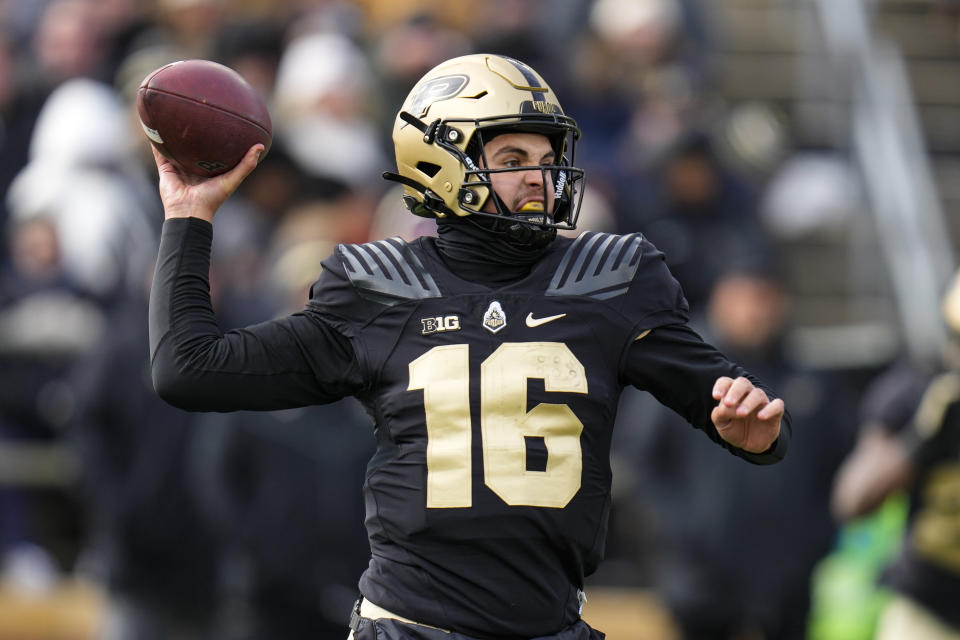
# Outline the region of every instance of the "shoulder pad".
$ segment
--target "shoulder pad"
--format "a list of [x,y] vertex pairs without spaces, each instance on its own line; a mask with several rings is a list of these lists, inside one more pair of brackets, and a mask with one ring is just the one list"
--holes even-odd
[[643,236],[639,233],[622,235],[594,232],[583,232],[569,247],[557,268],[545,295],[551,296],[572,295],[585,296],[603,300],[625,294],[637,271],[643,252]]
[[440,291],[434,280],[407,243],[397,237],[361,244],[339,244],[336,252],[352,285],[366,298],[387,305],[394,305],[405,301],[439,297]]
[[914,418],[915,428],[919,434],[925,438],[929,438],[935,435],[940,429],[949,406],[960,400],[960,377],[955,371],[941,375],[929,384]]

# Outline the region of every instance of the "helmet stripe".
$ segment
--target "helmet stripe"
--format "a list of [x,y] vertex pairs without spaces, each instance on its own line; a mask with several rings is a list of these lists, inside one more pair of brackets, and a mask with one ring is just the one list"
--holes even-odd
[[[543,89],[538,78],[531,68],[522,62],[507,56],[497,56],[509,62],[521,72],[528,86],[537,89]],[[531,90],[531,94],[534,101],[544,101],[543,91]]]

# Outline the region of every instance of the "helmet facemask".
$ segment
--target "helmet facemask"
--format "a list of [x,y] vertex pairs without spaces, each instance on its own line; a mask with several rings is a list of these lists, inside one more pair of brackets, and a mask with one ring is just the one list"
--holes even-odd
[[[473,139],[467,148],[467,157],[463,162],[467,168],[459,199],[462,208],[477,216],[507,216],[539,226],[554,227],[560,229],[574,229],[579,210],[579,197],[583,171],[570,165],[566,153],[575,153],[576,138],[579,133],[575,126],[555,125],[549,129],[523,123],[507,127],[478,126]],[[555,159],[553,163],[501,168],[492,168],[486,154],[487,144],[500,134],[511,133],[533,133],[545,135],[549,141]],[[515,210],[494,190],[491,175],[526,171],[539,171],[542,175],[543,193],[539,203],[553,203],[548,212],[544,206]],[[488,187],[488,197],[495,205],[496,213],[481,210],[487,203],[472,195],[476,186]]]

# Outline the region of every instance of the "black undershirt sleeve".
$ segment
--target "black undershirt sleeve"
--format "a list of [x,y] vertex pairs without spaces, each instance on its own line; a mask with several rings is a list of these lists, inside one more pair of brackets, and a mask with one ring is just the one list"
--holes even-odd
[[792,432],[789,413],[784,414],[779,437],[767,451],[758,454],[750,453],[729,444],[720,437],[709,416],[716,403],[711,395],[716,378],[723,376],[734,378],[745,376],[764,391],[771,400],[778,395],[747,372],[739,365],[729,360],[714,347],[704,342],[697,333],[685,325],[669,325],[654,329],[644,337],[631,343],[622,367],[626,382],[649,392],[660,402],[685,418],[691,424],[705,432],[711,439],[739,457],[756,464],[772,464],[782,459],[786,452]]
[[208,277],[213,226],[198,218],[170,219],[164,223],[150,301],[149,321],[152,377],[157,392],[164,400],[182,409],[198,411],[271,410],[331,402],[359,392],[362,387],[360,372],[350,341],[308,309],[287,317],[223,333],[219,327],[210,301]]

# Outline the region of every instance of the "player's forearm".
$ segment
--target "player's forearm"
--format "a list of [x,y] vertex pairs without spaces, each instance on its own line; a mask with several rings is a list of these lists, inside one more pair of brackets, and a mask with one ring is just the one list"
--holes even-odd
[[791,436],[791,424],[789,414],[784,414],[778,439],[765,451],[755,454],[736,447],[721,438],[710,418],[715,402],[712,396],[713,385],[719,376],[734,378],[741,376],[747,377],[771,399],[777,397],[776,393],[710,345],[702,341],[696,333],[682,325],[670,325],[655,329],[644,338],[633,343],[625,361],[624,376],[629,383],[652,394],[662,403],[675,411],[693,425],[704,431],[711,439],[735,455],[755,464],[772,464],[784,458]]
[[181,408],[193,409],[193,394],[188,393],[189,385],[199,366],[197,353],[202,353],[206,345],[222,338],[210,301],[208,277],[212,236],[211,224],[195,218],[178,218],[164,223],[149,305],[149,332],[152,375],[156,390],[165,400]]
[[149,328],[151,360],[155,359],[161,343],[171,338],[176,327],[188,319],[192,325],[206,324],[209,337],[216,338],[221,336],[210,300],[208,275],[210,262],[210,250],[212,239],[212,227],[209,223],[196,218],[176,218],[164,222],[151,292],[149,310]]

